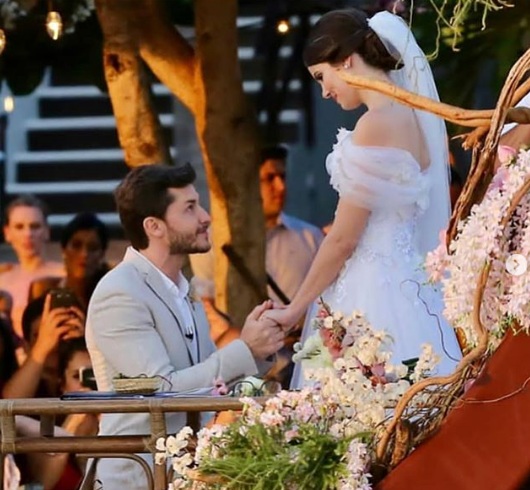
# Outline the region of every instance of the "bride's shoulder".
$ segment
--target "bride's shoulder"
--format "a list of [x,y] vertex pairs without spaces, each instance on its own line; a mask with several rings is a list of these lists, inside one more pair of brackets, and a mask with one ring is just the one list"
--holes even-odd
[[407,109],[396,105],[392,105],[381,108],[369,110],[361,116],[357,122],[351,137],[353,143],[360,146],[375,147],[387,147],[397,146],[398,141],[394,141],[397,133],[399,133],[399,129],[407,119],[403,109]]

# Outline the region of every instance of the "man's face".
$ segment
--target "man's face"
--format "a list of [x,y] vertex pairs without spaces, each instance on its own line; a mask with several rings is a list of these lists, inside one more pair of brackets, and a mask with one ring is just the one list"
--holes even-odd
[[285,186],[286,168],[286,164],[284,160],[276,159],[268,159],[260,166],[260,188],[263,206],[263,211],[266,218],[275,218],[279,216],[284,206],[286,190]]
[[6,240],[13,248],[19,260],[36,256],[42,256],[44,252],[44,248],[45,244],[49,238],[49,230],[46,224],[42,211],[37,207],[23,206],[17,206],[10,211],[8,218],[8,222],[4,227],[4,235]]
[[174,197],[174,201],[169,205],[166,211],[164,222],[166,230],[165,238],[171,255],[177,255],[195,253],[203,253],[209,251],[211,247],[209,236],[209,226],[211,222],[209,214],[200,206],[198,194],[193,186],[190,185],[180,189],[176,188],[167,190]]

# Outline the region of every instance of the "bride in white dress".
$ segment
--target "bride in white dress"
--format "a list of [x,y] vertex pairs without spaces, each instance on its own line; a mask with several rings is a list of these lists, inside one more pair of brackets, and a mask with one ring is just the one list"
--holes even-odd
[[[374,328],[387,330],[393,338],[394,363],[420,356],[422,343],[430,343],[441,358],[437,374],[446,374],[453,370],[461,356],[454,331],[442,318],[441,294],[427,285],[422,266],[426,253],[438,246],[440,230],[446,228],[449,217],[448,161],[445,125],[437,116],[408,108],[377,92],[353,88],[338,75],[342,72],[389,82],[433,99],[438,97],[428,62],[405,23],[393,14],[382,12],[369,19],[355,8],[328,12],[313,26],[304,53],[304,61],[314,79],[321,85],[323,98],[333,98],[344,110],[352,110],[363,104],[369,109],[358,121],[353,131],[339,130],[336,143],[326,162],[331,184],[340,196],[332,228],[323,243],[304,282],[288,307],[266,312],[264,316],[274,319],[285,329],[293,327],[316,299],[322,297],[334,311],[350,314],[355,310],[361,311]],[[297,364],[290,387],[298,388],[304,384],[302,369]],[[301,339],[315,333],[307,320]]]

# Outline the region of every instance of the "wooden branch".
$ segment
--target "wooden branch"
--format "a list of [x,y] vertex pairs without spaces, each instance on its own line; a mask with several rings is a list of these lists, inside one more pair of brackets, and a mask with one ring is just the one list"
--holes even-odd
[[447,237],[448,243],[454,239],[457,233],[457,223],[467,217],[473,204],[481,200],[493,176],[496,153],[501,131],[506,119],[508,108],[517,97],[522,96],[523,91],[528,87],[527,82],[519,84],[530,68],[530,49],[528,49],[514,65],[510,71],[502,90],[491,120],[490,127],[483,146],[479,152],[477,144],[474,148],[473,160],[469,176],[465,183],[464,188],[456,204],[448,229]]
[[351,75],[341,71],[340,77],[354,87],[373,90],[388,96],[408,106],[418,109],[425,110],[457,124],[474,127],[487,124],[491,118],[493,110],[468,110],[433,100],[409,91],[387,82]]
[[[408,106],[413,108],[427,111],[439,116],[450,122],[468,127],[488,126],[495,110],[468,110],[433,100],[401,88],[393,84],[384,81],[355,76],[342,72],[339,74],[347,83],[358,88],[368,89],[376,91],[388,96]],[[512,108],[507,110],[506,117],[507,122],[530,123],[530,110],[523,108]]]
[[195,113],[195,57],[193,49],[171,22],[169,17],[161,0],[134,0],[143,6],[143,15],[138,19],[142,25],[138,40],[140,56],[145,61],[156,76],[191,112]]

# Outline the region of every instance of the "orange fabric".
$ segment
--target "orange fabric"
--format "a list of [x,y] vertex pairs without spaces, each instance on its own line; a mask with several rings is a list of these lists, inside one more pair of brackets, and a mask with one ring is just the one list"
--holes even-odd
[[514,395],[493,403],[466,403],[454,409],[436,434],[417,449],[376,486],[376,490],[510,490],[520,488],[530,473],[530,336],[522,333],[515,336],[509,333],[501,345],[488,362],[483,373],[465,395],[464,400],[491,400],[503,397],[522,388],[526,381],[525,389]]

